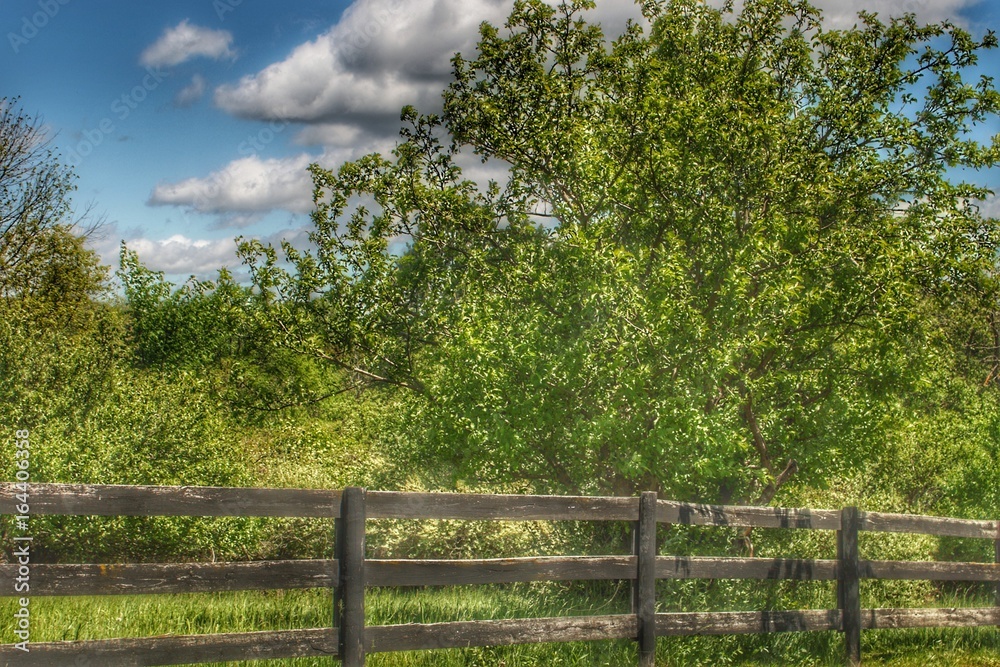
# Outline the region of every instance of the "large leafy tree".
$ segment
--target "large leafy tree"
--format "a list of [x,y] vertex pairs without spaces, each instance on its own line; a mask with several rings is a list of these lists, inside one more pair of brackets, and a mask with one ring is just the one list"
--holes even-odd
[[[551,7],[539,1],[518,1],[504,31],[485,24],[475,59],[456,58],[442,118],[403,110],[408,127],[392,156],[371,155],[332,172],[315,166],[314,253],[283,248],[294,269],[283,269],[278,250],[250,242],[242,247],[282,344],[344,368],[359,380],[392,385],[412,394],[405,434],[461,476],[489,482],[529,481],[538,489],[629,493],[645,487],[688,498],[769,502],[787,479],[816,482],[858,463],[895,413],[901,393],[922,377],[941,311],[960,303],[973,314],[991,305],[999,228],[973,205],[988,191],[955,175],[993,167],[999,155],[996,143],[976,141],[977,129],[999,111],[1000,99],[989,79],[968,80],[980,50],[997,46],[992,33],[979,40],[950,23],[922,27],[911,15],[887,21],[866,13],[852,30],[825,30],[817,10],[797,0],[751,0],[738,12],[693,0],[642,3],[649,27],[631,26],[612,43],[583,17],[592,3],[580,0]],[[464,180],[454,158],[461,149],[510,166],[506,182],[484,186]]]

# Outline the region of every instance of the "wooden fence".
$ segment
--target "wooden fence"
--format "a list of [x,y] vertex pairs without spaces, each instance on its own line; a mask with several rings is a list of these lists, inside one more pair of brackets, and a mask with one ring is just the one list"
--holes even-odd
[[[739,634],[833,630],[844,633],[846,664],[860,665],[862,629],[1000,626],[1000,528],[996,522],[857,511],[697,505],[657,499],[653,492],[629,498],[383,492],[349,488],[342,491],[286,489],[112,486],[31,484],[29,498],[31,515],[332,517],[336,519],[336,559],[168,564],[31,564],[30,596],[152,594],[329,587],[335,589],[331,627],[277,631],[40,643],[30,643],[28,653],[7,644],[0,647],[4,666],[91,665],[163,665],[318,656],[338,657],[347,667],[363,665],[367,653],[462,647],[618,639],[637,640],[641,667],[653,666],[656,636]],[[390,560],[365,558],[365,523],[367,518],[409,519],[634,521],[633,555],[462,560]],[[633,614],[365,626],[365,587],[395,587],[569,580],[631,580]],[[745,612],[655,613],[656,579],[837,580],[838,609]],[[677,557],[656,554],[657,524],[837,530],[837,560]],[[997,606],[984,608],[861,609],[858,583],[863,579],[894,579],[997,582]],[[905,532],[995,540],[997,563],[954,563],[864,560],[858,552],[859,531]],[[18,514],[15,485],[0,483],[0,514]],[[0,580],[13,583],[19,564],[0,564]],[[3,596],[20,596],[5,582]]]

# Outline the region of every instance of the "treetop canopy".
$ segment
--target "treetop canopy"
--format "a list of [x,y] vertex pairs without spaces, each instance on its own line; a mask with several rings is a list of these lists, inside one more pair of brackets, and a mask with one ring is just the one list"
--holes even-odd
[[[852,30],[826,30],[818,10],[803,1],[758,0],[719,9],[695,0],[642,3],[649,27],[632,24],[611,42],[585,18],[591,2],[518,1],[504,29],[484,24],[477,54],[456,56],[442,116],[404,109],[402,139],[391,156],[371,155],[331,171],[315,165],[314,251],[284,250],[294,269],[283,269],[276,250],[251,241],[241,247],[259,288],[267,294],[276,334],[289,347],[327,360],[355,377],[412,391],[409,437],[427,451],[452,462],[457,475],[489,481],[528,480],[539,488],[626,493],[645,487],[683,497],[768,502],[789,478],[815,482],[863,458],[913,382],[940,358],[940,313],[959,301],[974,309],[994,304],[998,228],[974,206],[989,190],[961,177],[993,168],[1000,154],[997,141],[980,142],[976,133],[996,119],[1000,98],[990,78],[970,76],[980,51],[997,47],[992,32],[978,40],[954,24],[919,25],[912,15],[889,19],[863,13]],[[483,187],[465,179],[454,157],[462,150],[509,164],[506,181]],[[397,239],[407,240],[404,254],[389,252]]]

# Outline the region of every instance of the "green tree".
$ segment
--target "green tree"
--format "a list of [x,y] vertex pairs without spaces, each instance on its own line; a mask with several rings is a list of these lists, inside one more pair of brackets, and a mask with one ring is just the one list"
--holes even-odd
[[[40,120],[25,114],[17,99],[0,98],[0,297],[20,296],[24,291],[37,288],[40,281],[50,280],[54,273],[43,266],[51,261],[64,262],[58,252],[63,251],[78,255],[77,251],[70,248],[72,231],[87,217],[86,213],[75,221],[71,220],[70,195],[75,188],[73,173],[51,149]],[[87,231],[92,231],[100,225],[99,221],[92,224]],[[48,274],[48,278],[42,277],[39,272]]]
[[[650,29],[632,25],[612,43],[583,17],[590,1],[565,2],[556,9],[535,0],[517,2],[504,31],[485,23],[475,59],[456,56],[443,117],[402,113],[409,125],[391,157],[371,155],[333,172],[316,167],[315,253],[284,247],[285,270],[276,249],[251,242],[242,246],[281,345],[326,360],[363,381],[394,385],[411,394],[405,433],[434,459],[447,461],[459,477],[498,483],[529,479],[538,489],[627,493],[646,487],[684,498],[769,502],[789,478],[815,484],[857,466],[898,415],[900,399],[934,361],[936,312],[973,295],[978,308],[993,303],[998,227],[971,204],[988,190],[954,175],[995,166],[999,147],[975,141],[974,131],[997,114],[1000,98],[989,79],[967,80],[981,50],[997,46],[992,32],[979,41],[952,24],[922,26],[910,15],[885,21],[864,12],[856,29],[827,31],[814,7],[794,0],[751,0],[738,12],[693,0],[643,3]],[[481,186],[464,179],[454,157],[462,149],[510,165],[506,183]]]

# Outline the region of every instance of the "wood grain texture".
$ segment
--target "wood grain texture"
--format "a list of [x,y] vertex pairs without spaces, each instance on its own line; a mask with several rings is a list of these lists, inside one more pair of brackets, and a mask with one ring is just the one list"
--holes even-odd
[[338,610],[333,621],[340,626],[340,638],[339,651],[344,667],[365,667],[365,582],[366,492],[358,487],[349,487],[344,490],[338,527],[336,551],[339,562],[339,583],[335,600]]
[[[67,484],[31,484],[29,488],[30,514],[37,515],[149,516],[241,516],[302,517],[336,517],[339,513],[341,491],[305,489],[142,486]],[[16,490],[12,483],[1,483],[0,488],[0,514],[15,514]]]
[[861,578],[889,580],[969,581],[989,581],[1000,582],[1000,565],[991,563],[946,562],[899,561],[862,560],[859,565]]
[[915,628],[970,627],[1000,625],[1000,608],[989,607],[987,608],[957,608],[867,609],[862,611],[862,624],[865,629]]
[[[337,517],[341,491],[318,489],[143,486],[66,484],[31,484],[30,489],[31,514],[123,516],[245,516]],[[369,491],[369,518],[432,519],[562,520],[600,520],[635,521],[638,517],[638,497],[543,496]],[[840,518],[837,510],[708,505],[658,500],[658,522],[665,523],[743,527],[840,529]],[[1000,522],[865,511],[862,515],[862,530],[925,533],[946,536],[997,539]],[[0,482],[0,514],[15,514],[15,484]]]
[[560,557],[547,557],[465,560],[366,560],[366,577],[368,586],[428,586],[503,583],[541,581],[598,580],[633,579],[636,571],[636,558],[631,556],[584,557]]
[[[110,667],[186,664],[200,662],[272,659],[337,655],[337,627],[294,630],[69,642],[32,643],[30,653],[19,652],[10,644],[0,646],[0,664],[11,667],[49,667],[53,665],[80,665]],[[377,652],[556,642],[638,638],[638,621],[635,615],[500,620],[368,627],[366,631],[366,651]],[[802,611],[676,613],[656,614],[658,636],[743,634],[841,630],[840,610],[806,610]],[[954,627],[1000,625],[1000,608],[944,608],[940,609],[865,609],[861,614],[863,629]]]
[[862,512],[861,517],[861,529],[867,531],[916,533],[943,536],[997,539],[998,521],[983,521],[942,517],[874,512]]
[[743,634],[837,630],[841,630],[841,612],[837,610],[805,610],[801,611],[739,612],[708,612],[664,613],[656,614],[657,634],[661,636]]
[[163,636],[144,638],[61,642],[29,643],[30,651],[26,653],[16,649],[10,644],[0,646],[0,663],[6,667],[131,667],[229,661],[255,660],[337,655],[337,628],[317,628],[279,631],[177,636]]
[[[201,592],[322,588],[338,586],[338,560],[303,560],[162,564],[38,564],[32,566],[32,595],[43,596],[167,594]],[[432,586],[549,581],[593,580],[625,580],[635,578],[637,565],[636,556],[557,556],[496,559],[453,560],[365,559],[366,586]],[[685,557],[656,557],[656,578],[681,579],[836,580],[836,560],[823,560]],[[1000,567],[989,564],[920,563],[865,561],[864,577],[885,573],[884,578],[997,581],[1000,576]],[[0,578],[15,576],[17,565],[0,563]],[[0,597],[16,596],[11,590],[0,589]]]
[[837,534],[837,541],[840,578],[838,585],[838,600],[842,615],[842,629],[844,634],[846,661],[850,667],[856,667],[861,664],[861,632],[862,628],[860,594],[860,564],[858,538],[861,522],[858,510],[854,506],[842,509],[841,529]]
[[554,642],[587,641],[615,639],[633,639],[637,637],[637,621],[634,615],[592,616],[475,621],[426,624],[410,624],[368,627],[366,631],[367,649],[370,653],[481,646],[497,646]]
[[656,559],[656,578],[667,579],[728,579],[813,581],[838,579],[838,564],[835,560],[741,558],[689,557],[677,557],[661,556]]
[[726,506],[683,503],[670,500],[659,500],[658,505],[658,522],[675,524],[741,527],[782,528],[837,530],[840,528],[840,514],[839,510],[803,509],[745,506]]
[[655,611],[656,603],[657,520],[657,501],[655,492],[643,492],[640,498],[640,506],[636,555],[638,560],[635,587],[636,599],[635,608],[638,624],[639,662],[640,667],[655,667],[656,627]]
[[422,493],[370,491],[368,495],[368,514],[369,518],[500,520],[588,520],[637,521],[639,499],[632,497],[543,496],[441,493]]
[[[337,560],[286,560],[278,561],[167,564],[32,564],[31,569],[31,596],[112,595],[124,595],[316,588],[336,586],[338,567]],[[12,582],[18,567],[13,564],[2,564],[0,568],[0,580]],[[0,589],[0,597],[17,597],[10,586]]]

